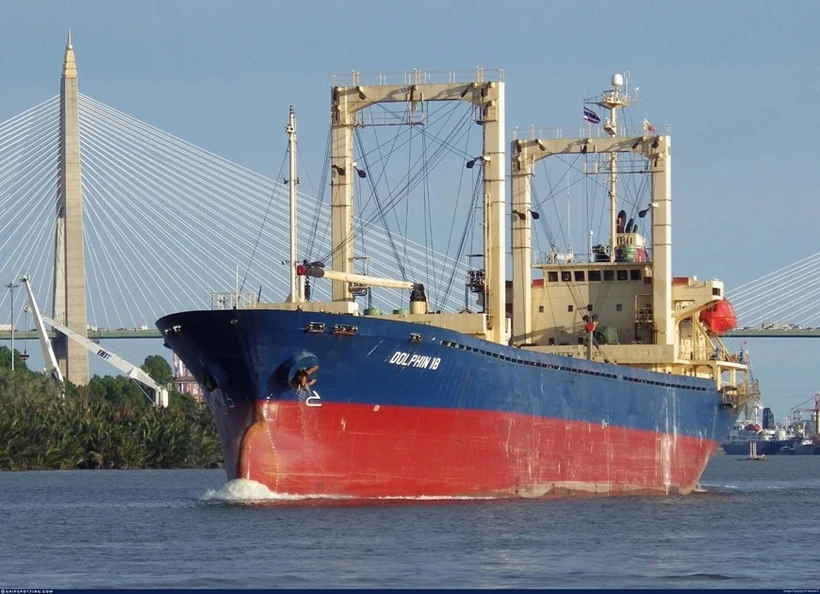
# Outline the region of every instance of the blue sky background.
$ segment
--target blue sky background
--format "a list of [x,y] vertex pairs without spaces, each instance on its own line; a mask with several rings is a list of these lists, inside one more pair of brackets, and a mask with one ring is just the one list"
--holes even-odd
[[[411,3],[369,0],[295,2],[187,0],[140,1],[9,1],[0,3],[0,122],[58,93],[61,64],[67,29],[71,28],[78,64],[82,93],[253,170],[275,176],[281,165],[284,123],[289,105],[297,107],[302,155],[301,167],[319,179],[327,134],[330,77],[333,73],[426,70],[470,70],[477,66],[505,69],[508,127],[578,125],[582,99],[605,88],[613,72],[630,70],[632,84],[641,87],[643,115],[657,125],[672,125],[674,274],[723,279],[731,289],[819,251],[816,239],[819,218],[820,150],[815,143],[814,103],[820,94],[820,3],[813,1],[763,2],[604,2],[562,1],[514,2],[419,0]],[[751,339],[748,345],[768,403],[780,417],[820,389],[820,341],[809,339]]]

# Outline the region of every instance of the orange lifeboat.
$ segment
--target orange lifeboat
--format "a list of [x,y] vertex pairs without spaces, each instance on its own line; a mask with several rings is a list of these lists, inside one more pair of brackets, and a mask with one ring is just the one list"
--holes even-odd
[[737,325],[737,318],[731,303],[727,300],[723,300],[711,307],[701,311],[699,315],[700,321],[706,325],[710,331],[716,334],[721,334],[734,329]]

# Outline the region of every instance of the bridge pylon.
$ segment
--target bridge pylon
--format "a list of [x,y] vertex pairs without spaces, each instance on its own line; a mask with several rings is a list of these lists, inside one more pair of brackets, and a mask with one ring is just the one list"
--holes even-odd
[[[59,180],[57,199],[54,282],[53,319],[87,338],[87,316],[83,229],[83,216],[80,143],[78,78],[70,31],[65,51],[61,86],[60,119]],[[76,385],[87,385],[89,378],[88,351],[58,332],[53,346],[60,369],[64,377]]]

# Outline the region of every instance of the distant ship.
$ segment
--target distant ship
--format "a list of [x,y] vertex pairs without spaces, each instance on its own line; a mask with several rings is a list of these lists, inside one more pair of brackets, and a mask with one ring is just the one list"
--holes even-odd
[[775,425],[771,408],[763,408],[763,424],[753,419],[739,419],[720,446],[727,455],[749,455],[754,443],[753,451],[758,455],[766,456],[783,453],[790,453],[796,436],[785,427]]
[[[622,75],[613,75],[611,87],[585,104],[586,136],[518,139],[511,143],[512,203],[506,204],[504,78],[479,70],[473,80],[434,82],[435,74],[415,71],[398,84],[363,84],[355,72],[351,82],[331,87],[331,134],[332,262],[306,262],[296,257],[294,119],[292,111],[287,129],[291,144],[291,222],[290,293],[284,303],[227,301],[227,308],[170,314],[156,321],[165,340],[203,388],[219,432],[228,479],[254,479],[275,492],[295,495],[363,498],[402,497],[540,497],[594,495],[691,493],[747,400],[747,366],[727,350],[718,336],[735,324],[721,281],[672,276],[671,207],[671,139],[646,122],[638,133],[626,134],[617,126],[617,111],[631,102]],[[479,311],[430,311],[425,283],[355,273],[353,198],[355,177],[354,130],[369,124],[359,113],[375,105],[398,104],[388,115],[415,114],[426,102],[466,102],[484,133],[481,154],[466,164],[482,168],[479,212],[483,213],[483,267],[469,271],[464,293],[477,298]],[[586,261],[559,253],[534,264],[530,226],[539,215],[532,202],[530,185],[537,160],[555,156],[589,164],[588,175],[603,175],[607,190],[609,243],[593,247]],[[356,299],[375,286],[405,290],[410,303],[387,314],[370,304],[362,311]],[[631,174],[624,187],[649,188],[648,202],[619,201],[618,173]],[[306,290],[325,278],[333,283],[331,301],[312,301]],[[637,229],[648,214],[652,225],[648,242]],[[512,248],[512,281],[507,280],[504,266]],[[619,169],[618,155],[631,161],[627,171]],[[511,226],[511,246],[504,238]]]
[[[796,435],[792,445],[790,453],[798,455],[820,455],[820,392],[813,397],[813,408],[806,408],[796,407],[791,410],[792,422]],[[805,413],[809,413],[809,419],[801,417]]]

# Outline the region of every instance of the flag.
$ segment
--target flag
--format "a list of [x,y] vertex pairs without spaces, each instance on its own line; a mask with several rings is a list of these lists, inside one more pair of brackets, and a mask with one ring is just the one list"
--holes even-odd
[[583,119],[591,123],[596,124],[600,123],[600,118],[595,112],[588,108],[584,106],[584,112]]
[[643,122],[644,126],[644,129],[647,131],[651,134],[655,134],[656,131],[655,128],[649,121],[644,118]]

